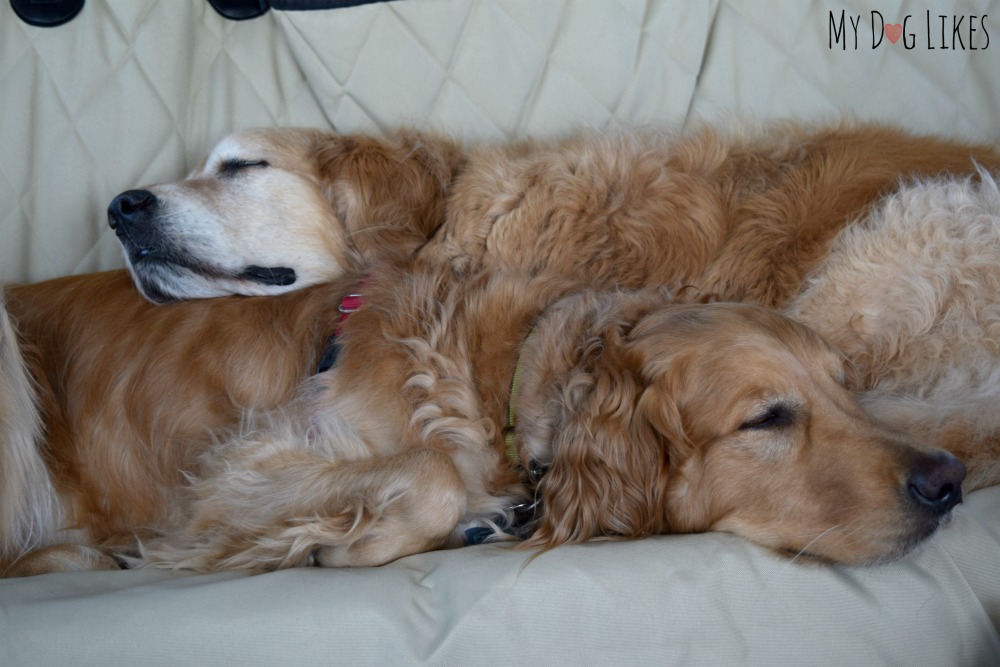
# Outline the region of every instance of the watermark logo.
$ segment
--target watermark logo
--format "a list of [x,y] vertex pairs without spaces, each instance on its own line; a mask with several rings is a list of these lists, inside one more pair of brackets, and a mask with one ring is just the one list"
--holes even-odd
[[884,24],[884,34],[889,39],[890,43],[895,44],[902,33],[903,28],[902,24]]
[[987,14],[979,15],[933,14],[929,9],[922,15],[907,14],[901,22],[888,22],[879,10],[871,10],[869,18],[862,14],[848,14],[844,9],[838,14],[831,10],[828,15],[829,49],[856,50],[867,48],[869,35],[871,39],[871,49],[878,49],[887,43],[890,49],[899,42],[906,51],[918,48],[929,50],[986,50],[990,45],[989,18]]

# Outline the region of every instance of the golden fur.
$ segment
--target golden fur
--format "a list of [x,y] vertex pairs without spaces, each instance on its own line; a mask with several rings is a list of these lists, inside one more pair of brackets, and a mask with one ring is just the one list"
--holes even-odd
[[[727,298],[783,306],[825,255],[839,229],[906,177],[972,172],[974,159],[990,167],[1000,165],[993,149],[867,126],[812,130],[780,125],[745,137],[704,129],[689,135],[583,133],[563,140],[459,149],[450,141],[405,130],[383,139],[292,130],[245,132],[225,140],[188,180],[120,195],[110,213],[135,281],[147,297],[159,301],[223,294],[278,294],[356,271],[375,258],[402,265],[416,249],[415,280],[447,286],[440,300],[464,311],[453,295],[508,281],[518,289],[538,290],[517,313],[538,312],[581,284],[603,289],[685,284]],[[493,443],[518,336],[505,337],[499,350],[436,315],[437,301],[415,311],[405,302],[399,311],[437,324],[431,332],[385,343],[380,323],[326,382],[354,374],[372,387],[329,391],[330,410],[307,410],[311,446],[286,452],[300,432],[293,418],[276,417],[266,427],[235,443],[212,445],[208,431],[233,425],[241,409],[281,404],[320,344],[322,327],[296,327],[319,318],[336,298],[318,287],[301,317],[278,308],[260,328],[278,327],[253,340],[212,332],[209,358],[231,358],[233,345],[245,345],[222,371],[191,376],[186,335],[162,361],[182,385],[154,381],[121,411],[87,401],[76,419],[91,420],[96,412],[109,430],[133,438],[125,451],[143,455],[121,457],[121,441],[101,438],[46,459],[51,476],[80,497],[57,499],[74,521],[55,515],[38,544],[64,539],[76,544],[118,546],[121,534],[168,533],[147,551],[162,562],[202,567],[277,567],[312,558],[323,564],[374,563],[453,541],[456,528],[498,512],[524,491],[510,469],[497,473],[494,446],[465,447],[457,458],[430,446],[395,451],[397,434],[415,443],[418,423],[434,438],[443,422],[451,442]],[[63,347],[102,361],[82,364],[100,374],[79,376],[74,388],[57,374],[50,390],[73,404],[125,371],[139,375],[164,344],[143,331],[114,346],[129,320],[115,298],[95,289],[76,310],[55,296],[26,286],[24,303],[38,304],[37,323],[25,325],[9,303],[27,342],[91,317],[87,304],[103,300],[108,312],[90,324],[97,336],[57,336],[34,370],[39,378],[58,372]],[[196,397],[244,386],[256,355],[268,349],[295,370],[208,415],[182,421],[203,436],[194,446],[159,446],[178,434],[150,430],[145,420],[176,419]],[[599,535],[637,536],[590,511],[568,512],[562,528],[540,526],[535,543],[547,545]],[[897,540],[876,538],[852,551],[832,537],[807,553],[855,563],[900,554],[920,530]],[[769,541],[759,518],[725,525],[706,509],[701,523],[668,519],[657,517],[634,525],[686,530],[726,528],[783,549],[801,550],[801,544]],[[490,361],[507,369],[467,375],[441,400],[428,401],[411,415],[412,393],[440,387],[434,374]],[[429,355],[432,371],[415,373],[401,394],[396,384],[406,356],[427,340],[453,340],[454,350]],[[234,522],[231,545],[204,543],[221,516],[204,497],[238,512],[256,506]],[[873,494],[895,494],[916,451],[905,446]],[[150,316],[171,323],[217,311],[186,304],[169,315]],[[138,513],[121,503],[136,481],[146,484]],[[7,558],[18,555],[27,544],[10,531],[3,536]],[[883,445],[893,439],[862,419],[860,430]],[[389,470],[394,481],[375,502],[367,495]],[[229,328],[242,332],[242,305],[233,305]],[[410,494],[426,503],[396,515]],[[328,512],[318,528],[311,511],[317,502]],[[180,471],[196,473],[200,480],[183,487]],[[326,544],[325,529],[351,537]],[[79,475],[105,479],[99,484],[75,484]],[[193,543],[205,547],[195,555],[182,553]],[[813,516],[813,527],[838,518]],[[487,415],[468,420],[482,402]],[[270,546],[267,556],[240,556]],[[23,468],[4,466],[5,479]],[[168,504],[182,508],[167,521]],[[893,517],[907,514],[901,500]],[[636,489],[617,489],[630,500]],[[501,312],[498,330],[510,326]]]
[[[955,458],[885,428],[868,417],[847,386],[842,356],[809,329],[758,305],[730,303],[690,304],[673,302],[663,291],[575,291],[573,282],[498,273],[452,282],[446,271],[384,272],[368,287],[369,302],[347,322],[339,366],[315,378],[301,411],[270,422],[214,452],[216,458],[178,501],[177,523],[143,549],[146,563],[209,570],[225,568],[269,569],[312,562],[328,566],[378,565],[411,553],[460,543],[466,528],[509,519],[514,505],[539,500],[530,546],[545,547],[597,538],[634,538],[656,533],[728,530],[775,549],[802,557],[858,564],[896,559],[932,533],[958,499],[964,470]],[[516,402],[518,459],[548,469],[535,481],[504,457],[504,431],[512,374],[520,353],[524,370]]]
[[788,314],[819,332],[850,360],[858,376],[856,386],[867,411],[884,423],[947,449],[963,460],[971,471],[965,487],[973,489],[1000,482],[1000,301],[1000,189],[993,175],[982,171],[977,178],[932,180],[909,184],[887,197],[866,217],[839,235],[828,257],[788,308]]
[[402,131],[379,139],[362,135],[339,135],[304,129],[244,130],[220,141],[201,165],[185,179],[121,193],[109,207],[109,222],[122,244],[126,265],[141,292],[155,303],[232,294],[273,295],[335,279],[376,257],[383,261],[405,261],[441,223],[449,185],[464,157],[450,141]]
[[806,275],[826,256],[833,237],[852,219],[863,215],[872,203],[910,177],[972,173],[976,165],[1000,168],[1000,157],[994,148],[914,135],[887,126],[847,124],[819,129],[792,123],[779,123],[752,131],[721,132],[709,126],[684,135],[646,132],[609,134],[583,133],[554,141],[485,146],[471,149],[451,188],[444,225],[417,256],[432,264],[449,263],[459,274],[476,270],[516,269],[532,274],[560,275],[597,288],[688,285],[723,298],[780,306],[798,291]]
[[[159,301],[172,300],[171,284],[190,285],[211,293],[277,294],[274,299],[229,299],[154,306],[139,296],[125,271],[64,278],[31,285],[6,286],[0,343],[0,573],[19,574],[116,565],[89,547],[102,546],[108,551],[128,551],[137,535],[158,530],[168,513],[168,498],[222,431],[236,430],[247,411],[271,409],[288,402],[298,384],[315,369],[320,348],[336,328],[338,303],[370,261],[402,262],[426,239],[443,214],[442,190],[450,177],[448,144],[437,143],[432,157],[407,137],[375,141],[362,136],[336,136],[313,131],[267,131],[272,178],[257,195],[238,174],[207,174],[227,153],[225,141],[187,180],[150,187],[159,197],[159,218],[148,208],[122,218],[123,192],[109,213],[121,238],[136,234],[137,226],[150,230],[163,247],[149,247],[129,269],[141,287],[149,271],[163,280],[145,293]],[[314,246],[285,250],[297,259],[319,253],[300,269],[293,293],[281,286],[262,290],[258,283],[220,272],[217,267],[242,252],[267,251],[275,245],[258,238],[213,261],[176,251],[170,232],[181,215],[168,211],[178,200],[180,210],[195,218],[213,220],[228,229],[282,225]],[[178,236],[203,251],[205,241],[186,231]],[[251,146],[258,132],[240,135]],[[125,254],[135,249],[123,238]],[[218,292],[215,280],[228,288]],[[261,203],[271,197],[270,210]]]
[[[340,288],[326,284],[271,298],[227,298],[156,306],[139,297],[125,271],[116,271],[6,288],[6,307],[18,326],[24,360],[35,386],[45,436],[29,439],[16,448],[10,440],[4,439],[4,559],[8,565],[28,548],[63,542],[128,549],[137,535],[157,530],[168,515],[169,490],[183,483],[185,473],[198,471],[198,459],[220,433],[236,428],[247,411],[272,409],[289,402],[300,382],[313,371],[325,338],[334,331]],[[11,472],[21,467],[9,460],[14,451],[35,452],[39,466],[30,473],[31,494],[12,485]],[[39,567],[38,558],[23,560],[13,572],[23,574]],[[69,553],[87,553],[72,546]],[[60,551],[49,549],[45,559]]]
[[108,210],[129,268],[142,292],[157,302],[229,294],[276,294],[334,278],[358,263],[349,260],[372,245],[394,249],[392,259],[406,262],[415,249],[418,263],[451,266],[457,275],[500,269],[566,277],[596,288],[689,285],[724,298],[782,306],[826,253],[832,239],[850,219],[863,215],[872,203],[910,177],[973,173],[976,165],[1000,169],[1000,155],[993,147],[912,134],[887,126],[844,123],[820,128],[779,122],[759,128],[725,131],[706,126],[687,133],[643,131],[582,131],[557,139],[471,145],[462,149],[445,137],[399,129],[382,138],[293,129],[264,129],[239,132],[221,141],[201,166],[185,180],[121,194]]

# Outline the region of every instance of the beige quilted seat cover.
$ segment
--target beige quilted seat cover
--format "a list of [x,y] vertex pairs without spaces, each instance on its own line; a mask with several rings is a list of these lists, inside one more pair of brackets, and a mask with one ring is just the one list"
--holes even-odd
[[[898,122],[916,130],[1000,139],[1000,7],[990,0],[837,2],[730,0],[405,0],[323,12],[274,12],[241,24],[225,21],[202,0],[89,0],[76,20],[53,30],[27,27],[0,1],[0,281],[22,281],[121,266],[117,244],[105,225],[104,210],[114,194],[140,184],[177,178],[193,167],[211,144],[235,128],[264,125],[302,125],[375,132],[404,122],[472,138],[560,132],[573,125],[647,124],[681,126],[699,119],[854,116]],[[972,494],[949,525],[914,556],[894,565],[862,569],[802,566],[727,535],[665,536],[628,544],[590,544],[556,550],[528,563],[526,554],[490,546],[420,555],[374,570],[296,570],[254,577],[231,573],[211,576],[141,572],[64,574],[0,582],[0,665],[266,664],[811,665],[1000,665],[1000,491],[1000,486]],[[963,49],[938,49],[939,14],[948,22],[983,27]],[[905,21],[904,39],[871,48],[884,26]],[[831,27],[843,16],[850,32],[835,43]]]

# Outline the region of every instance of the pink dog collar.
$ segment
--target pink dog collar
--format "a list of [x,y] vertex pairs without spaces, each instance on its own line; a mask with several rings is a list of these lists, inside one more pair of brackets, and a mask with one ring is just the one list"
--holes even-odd
[[[359,291],[347,294],[342,300],[338,308],[340,315],[338,319],[335,335],[340,337],[344,325],[349,316],[360,308],[364,303],[363,293]],[[363,280],[358,286],[359,290],[364,284]]]
[[325,344],[316,368],[316,374],[325,372],[336,365],[340,350],[340,345],[337,339],[342,335],[344,325],[349,316],[365,304],[362,289],[367,281],[366,277],[359,282],[354,291],[343,297],[338,307],[339,315],[336,326],[335,333],[329,336]]

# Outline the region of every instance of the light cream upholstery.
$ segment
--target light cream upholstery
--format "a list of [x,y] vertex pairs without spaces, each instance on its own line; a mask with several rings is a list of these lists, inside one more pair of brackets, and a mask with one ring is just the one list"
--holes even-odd
[[[184,175],[216,140],[236,128],[265,125],[302,125],[377,132],[402,122],[478,139],[558,132],[575,125],[644,124],[682,126],[698,119],[853,116],[889,120],[914,129],[996,141],[1000,136],[1000,12],[988,2],[921,3],[889,0],[873,15],[871,3],[732,0],[410,0],[319,12],[274,12],[241,24],[225,21],[202,0],[90,0],[75,21],[53,30],[27,27],[0,2],[0,281],[24,281],[121,266],[119,249],[103,218],[106,205],[122,189]],[[0,582],[0,665],[216,664],[533,664],[1000,665],[1000,487],[972,493],[951,523],[916,554],[897,564],[871,568],[817,567],[784,560],[730,535],[669,536],[622,544],[598,543],[558,549],[532,560],[524,553],[490,545],[422,555],[371,570],[295,570],[255,577],[137,572],[64,574]],[[946,46],[961,15],[965,49],[942,49],[940,13],[947,15]],[[901,23],[908,14],[902,39],[872,48],[885,23]],[[842,13],[846,32],[830,43]],[[857,50],[850,19],[860,17]]]

